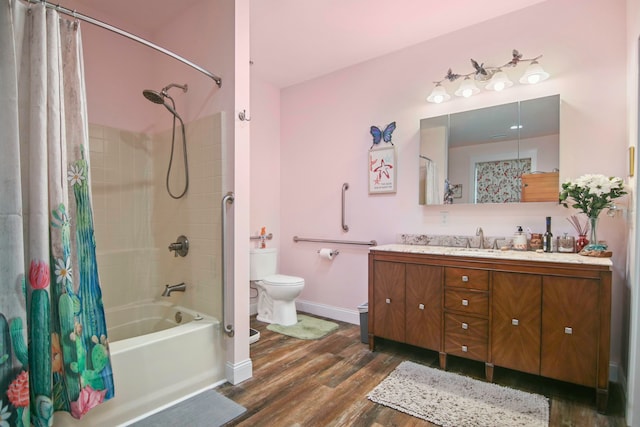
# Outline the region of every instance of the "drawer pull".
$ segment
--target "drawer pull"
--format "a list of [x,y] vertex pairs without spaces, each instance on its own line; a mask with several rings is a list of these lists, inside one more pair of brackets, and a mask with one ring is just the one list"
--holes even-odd
[[463,275],[462,278],[462,282],[467,282],[469,281],[469,277],[467,275]]
[[467,330],[468,330],[468,324],[464,322],[463,321],[461,325],[462,329]]
[[565,334],[571,335],[572,333],[572,328],[570,327],[565,327],[564,330]]
[[424,304],[419,304],[418,307],[420,310],[424,310],[425,307]]
[[514,318],[513,320],[512,318],[511,324],[514,326],[518,326],[519,324],[519,320]]
[[385,301],[388,305],[389,304],[391,303],[391,299],[390,298],[386,298]]
[[466,345],[462,345],[461,349],[463,353],[464,352],[468,352],[468,347]]
[[469,301],[467,299],[463,299],[461,302],[462,306],[467,306],[469,305]]

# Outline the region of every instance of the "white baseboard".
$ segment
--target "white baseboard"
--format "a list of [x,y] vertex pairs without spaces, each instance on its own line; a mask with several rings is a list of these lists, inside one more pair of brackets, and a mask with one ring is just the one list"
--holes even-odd
[[360,313],[356,310],[351,310],[302,300],[296,300],[296,306],[297,310],[312,314],[337,320],[357,325],[360,325]]
[[228,361],[226,362],[225,369],[226,377],[228,382],[234,385],[236,385],[252,377],[252,363],[251,359],[247,359],[243,361],[235,364]]

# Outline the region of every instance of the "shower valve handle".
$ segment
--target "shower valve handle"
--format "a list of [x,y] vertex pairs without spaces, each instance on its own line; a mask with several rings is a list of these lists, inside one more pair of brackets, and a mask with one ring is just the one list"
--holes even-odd
[[188,253],[189,247],[189,242],[187,238],[183,235],[178,237],[176,242],[170,243],[168,247],[169,251],[174,251],[175,258],[179,255],[184,258]]

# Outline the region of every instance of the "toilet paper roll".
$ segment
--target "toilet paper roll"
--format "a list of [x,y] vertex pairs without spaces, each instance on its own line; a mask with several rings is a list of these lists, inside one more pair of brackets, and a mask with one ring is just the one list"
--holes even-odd
[[332,249],[326,248],[321,248],[318,252],[318,253],[320,257],[325,259],[332,260],[334,255]]

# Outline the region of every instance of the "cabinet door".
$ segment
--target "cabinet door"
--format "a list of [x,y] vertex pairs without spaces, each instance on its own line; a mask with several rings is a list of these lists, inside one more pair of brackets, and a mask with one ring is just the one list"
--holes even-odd
[[373,334],[376,336],[402,342],[405,340],[405,264],[385,261],[376,261],[374,265],[374,287]]
[[534,374],[540,374],[540,344],[541,320],[542,276],[527,274],[493,272],[491,345],[493,365],[500,366]]
[[566,278],[544,276],[543,281],[542,330],[542,348],[541,375],[570,382],[592,387],[596,386],[598,345],[599,303],[599,281],[590,279]]
[[408,264],[406,268],[406,342],[413,345],[434,350],[440,350],[442,328],[441,324],[442,290],[442,267]]

